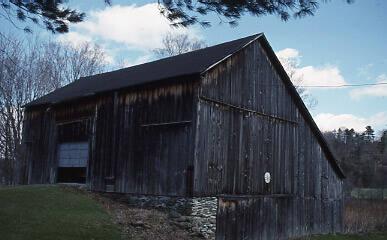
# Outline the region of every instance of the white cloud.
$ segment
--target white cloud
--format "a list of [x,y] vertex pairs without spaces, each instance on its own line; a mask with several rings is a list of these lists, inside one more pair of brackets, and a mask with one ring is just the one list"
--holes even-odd
[[385,85],[378,85],[368,86],[352,90],[350,93],[350,96],[355,99],[359,99],[362,97],[370,96],[377,97],[385,97],[387,96],[387,75],[385,74],[381,74],[383,75],[379,75],[376,80],[376,83],[386,83]]
[[299,58],[301,57],[298,50],[291,48],[286,48],[277,52],[276,53],[277,57],[281,60],[282,59],[286,59]]
[[[114,68],[120,66],[130,66],[143,63],[152,59],[151,50],[162,47],[162,39],[168,32],[172,33],[187,34],[192,38],[201,39],[200,31],[195,28],[173,28],[168,20],[160,14],[157,3],[152,3],[143,5],[120,5],[108,6],[102,9],[91,11],[87,13],[87,19],[80,23],[71,26],[71,32],[58,36],[58,41],[76,46],[84,42],[91,42],[100,45],[108,58],[108,61]],[[139,57],[131,57],[131,56],[143,55]]]
[[326,66],[320,67],[308,66],[300,68],[297,69],[295,73],[295,77],[298,78],[302,79],[302,85],[305,86],[334,86],[346,84],[346,82],[341,74],[339,69],[337,68],[339,67],[333,66],[328,65]]
[[88,19],[74,26],[74,31],[83,36],[104,41],[110,41],[121,44],[125,44],[128,48],[132,48],[138,50],[147,50],[156,48],[161,46],[162,37],[168,32],[186,33],[194,37],[198,37],[197,31],[191,28],[175,28],[171,27],[170,23],[165,17],[160,14],[157,3],[153,3],[140,6],[134,5],[124,6],[120,5],[116,5],[99,10],[88,12]]
[[328,131],[344,127],[349,128],[353,128],[357,131],[364,131],[365,127],[369,125],[376,129],[386,128],[387,124],[387,112],[380,112],[376,114],[369,117],[362,117],[356,116],[352,114],[337,114],[337,115],[329,113],[321,113],[316,115],[314,118],[321,131]]
[[285,69],[291,77],[292,80],[295,85],[310,86],[334,86],[346,84],[344,77],[342,76],[338,67],[330,65],[320,66],[310,66],[300,67],[301,59],[302,57],[300,53],[297,49],[287,48],[276,52],[276,54],[283,65]]

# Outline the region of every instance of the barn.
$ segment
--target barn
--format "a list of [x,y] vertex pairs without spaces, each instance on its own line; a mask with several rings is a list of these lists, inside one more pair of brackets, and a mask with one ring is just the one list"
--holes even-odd
[[[206,230],[206,237],[210,239],[282,239],[313,234],[341,232],[342,226],[343,197],[342,192],[343,174],[325,140],[269,44],[263,33],[251,36],[172,57],[119,70],[82,78],[25,105],[24,136],[25,156],[29,184],[51,184],[63,182],[83,183],[92,191],[123,193],[127,195],[186,199],[191,205],[191,213],[215,205],[215,209],[208,209],[210,217],[204,213],[204,219],[214,219],[212,230]],[[205,204],[198,209],[194,204],[211,201],[215,204]]]

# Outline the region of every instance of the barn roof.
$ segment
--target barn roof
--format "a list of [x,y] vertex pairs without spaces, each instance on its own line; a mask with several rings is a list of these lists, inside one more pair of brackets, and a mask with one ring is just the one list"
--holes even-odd
[[255,40],[259,40],[266,51],[272,63],[280,75],[298,107],[314,133],[332,166],[340,177],[344,178],[345,176],[338,164],[336,158],[330,149],[325,139],[306,107],[286,72],[279,61],[264,35],[261,33],[221,44],[175,56],[110,72],[95,75],[87,77],[83,77],[78,80],[52,92],[25,105],[25,107],[29,107],[43,105],[49,105],[73,100],[79,98],[120,89],[130,87],[159,82],[176,78],[189,80],[191,75],[199,75],[231,56]]
[[26,107],[40,105],[53,104],[67,101],[82,97],[123,88],[146,84],[183,76],[188,76],[202,73],[210,66],[239,50],[247,44],[258,37],[263,34],[254,35],[206,48],[171,57],[118,70],[81,78],[78,80],[52,92],[27,104]]

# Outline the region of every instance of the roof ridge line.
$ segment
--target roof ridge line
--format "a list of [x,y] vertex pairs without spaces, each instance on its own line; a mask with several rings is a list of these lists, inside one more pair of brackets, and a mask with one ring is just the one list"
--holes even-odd
[[110,73],[116,72],[124,70],[131,68],[138,67],[147,64],[165,60],[173,58],[179,56],[187,54],[190,54],[198,51],[205,50],[209,48],[216,47],[220,45],[226,44],[231,42],[238,41],[242,39],[247,38],[254,36],[257,36],[251,41],[249,41],[249,43],[245,45],[236,51],[234,53],[240,50],[247,45],[258,38],[263,35],[263,32],[255,34],[254,34],[240,38],[234,39],[229,41],[223,42],[202,48],[179,54],[158,59],[156,59],[152,61],[141,63],[139,64],[126,67],[110,71],[99,73],[88,76],[81,77],[78,79],[76,80],[80,80],[82,78],[86,78],[101,75],[105,74]]
[[245,38],[250,37],[256,35],[256,37],[248,42],[235,51],[230,54],[229,54],[218,61],[212,64],[200,73],[201,74],[202,74],[208,71],[214,67],[230,57],[236,53],[240,51],[250,44],[258,39],[263,36],[264,36],[264,33],[262,31],[261,33],[252,35],[250,36],[248,36]]

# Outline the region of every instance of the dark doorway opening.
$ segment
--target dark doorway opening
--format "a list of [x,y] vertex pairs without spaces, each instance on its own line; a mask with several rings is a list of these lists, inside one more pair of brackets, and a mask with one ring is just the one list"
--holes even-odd
[[60,183],[82,183],[82,184],[86,183],[86,167],[59,167],[58,170],[58,177],[57,181]]

